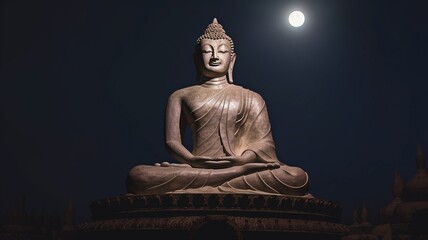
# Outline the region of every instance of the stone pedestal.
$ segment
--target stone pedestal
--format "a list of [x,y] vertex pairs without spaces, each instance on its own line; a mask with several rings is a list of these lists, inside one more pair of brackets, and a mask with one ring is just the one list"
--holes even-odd
[[79,239],[184,239],[192,240],[203,239],[232,239],[241,240],[260,239],[264,240],[273,239],[339,239],[348,233],[348,227],[340,223],[341,206],[335,202],[313,198],[308,198],[272,195],[234,194],[163,194],[161,195],[122,195],[96,201],[91,204],[92,220],[78,226],[78,231],[77,235]]

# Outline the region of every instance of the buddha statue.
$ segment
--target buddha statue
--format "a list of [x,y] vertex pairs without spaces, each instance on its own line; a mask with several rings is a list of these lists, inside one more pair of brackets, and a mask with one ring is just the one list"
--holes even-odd
[[[194,59],[200,82],[192,86],[177,90],[170,95],[166,106],[165,123],[165,142],[167,150],[178,163],[163,162],[152,165],[139,165],[132,168],[127,177],[126,185],[128,194],[199,193],[228,193],[273,194],[312,197],[308,192],[309,184],[309,178],[306,172],[298,167],[287,165],[279,161],[276,155],[266,104],[262,97],[256,92],[234,84],[232,73],[236,57],[233,41],[215,18],[205,31],[196,41]],[[182,142],[182,138],[187,127],[192,131],[192,149],[187,149]]]

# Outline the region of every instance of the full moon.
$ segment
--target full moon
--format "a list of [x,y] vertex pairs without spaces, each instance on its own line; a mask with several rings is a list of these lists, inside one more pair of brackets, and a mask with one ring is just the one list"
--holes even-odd
[[289,18],[288,19],[290,24],[294,27],[298,27],[302,26],[305,20],[305,17],[303,13],[299,11],[293,11],[289,16]]

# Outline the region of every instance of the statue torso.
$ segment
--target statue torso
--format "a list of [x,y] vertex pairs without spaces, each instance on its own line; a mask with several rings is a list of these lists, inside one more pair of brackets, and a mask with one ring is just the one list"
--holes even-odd
[[[183,114],[187,123],[191,129],[193,137],[193,147],[192,154],[197,155],[215,157],[233,155],[225,149],[224,144],[225,133],[222,130],[221,125],[232,118],[235,119],[239,116],[229,116],[234,113],[233,109],[241,107],[241,98],[236,96],[247,90],[239,86],[230,84],[220,89],[209,88],[198,85],[183,89],[181,98],[182,100],[182,104]],[[227,126],[230,127],[234,128],[234,126]]]

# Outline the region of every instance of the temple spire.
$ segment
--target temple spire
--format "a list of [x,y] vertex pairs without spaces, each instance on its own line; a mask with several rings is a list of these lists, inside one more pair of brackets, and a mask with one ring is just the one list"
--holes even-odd
[[365,202],[362,207],[361,214],[361,224],[369,224],[368,216],[368,212]]
[[359,224],[358,219],[359,218],[357,209],[354,209],[353,214],[353,224],[351,225],[356,226]]
[[27,218],[26,205],[26,197],[24,196],[22,196],[20,200],[17,202],[16,206],[15,211],[13,214],[13,216],[15,223],[22,224],[26,223]]
[[394,198],[401,198],[403,193],[404,183],[401,177],[401,176],[397,170],[394,175],[393,190],[393,194]]
[[425,169],[425,163],[423,154],[423,150],[421,144],[418,144],[417,147],[416,162],[417,160],[417,167],[418,171],[420,169]]
[[71,199],[69,199],[65,212],[64,217],[64,224],[62,228],[62,231],[72,231],[74,230],[74,226],[73,221],[74,221],[73,217],[74,211],[73,203]]

